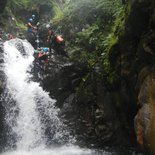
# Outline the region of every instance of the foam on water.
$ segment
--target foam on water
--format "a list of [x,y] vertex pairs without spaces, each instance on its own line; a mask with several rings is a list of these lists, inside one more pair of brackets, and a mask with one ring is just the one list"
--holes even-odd
[[36,149],[29,151],[23,151],[21,150],[3,153],[0,155],[117,155],[114,153],[112,153],[104,151],[98,152],[100,151],[95,151],[87,149],[82,149],[76,146],[65,146],[61,147],[48,149]]

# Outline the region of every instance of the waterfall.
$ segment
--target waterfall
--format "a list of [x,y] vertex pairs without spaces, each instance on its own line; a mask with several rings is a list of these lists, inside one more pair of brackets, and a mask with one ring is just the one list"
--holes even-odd
[[33,148],[43,148],[47,145],[48,141],[48,136],[50,136],[50,141],[54,141],[61,142],[63,141],[63,136],[68,134],[63,127],[63,124],[58,117],[59,109],[55,107],[55,100],[50,98],[48,93],[43,90],[38,83],[33,81],[32,71],[34,58],[33,53],[34,49],[27,41],[23,41],[19,39],[15,39],[10,41],[5,42],[4,47],[4,62],[5,60],[4,70],[6,77],[6,89],[4,94],[5,102],[4,106],[6,110],[6,121],[9,129],[10,143],[14,142],[15,147],[19,150],[29,150]]
[[[23,57],[19,50],[15,47],[13,45],[14,42],[7,42],[4,44],[4,48],[5,56],[4,54],[5,66],[4,71],[6,75],[6,86],[8,98],[6,95],[7,100],[8,100],[5,104],[6,111],[7,117],[6,115],[6,120],[9,127],[12,131],[10,131],[14,138],[17,142],[17,148],[26,149],[28,149],[37,145],[42,145],[40,141],[42,137],[42,129],[39,118],[39,115],[36,108],[34,92],[39,90],[39,86],[35,83],[29,81],[30,77],[31,77],[30,73],[28,73],[31,69],[31,65],[33,61],[33,52],[32,54],[33,48],[30,46],[25,46],[30,48],[26,49],[29,53],[28,52],[27,57]],[[26,42],[23,43],[26,45]]]

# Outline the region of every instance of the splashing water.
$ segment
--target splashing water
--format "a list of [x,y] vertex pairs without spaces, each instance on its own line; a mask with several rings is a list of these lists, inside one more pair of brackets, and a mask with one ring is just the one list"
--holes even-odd
[[[33,55],[34,48],[27,42],[19,39],[14,39],[4,43],[4,59],[5,63],[4,66],[4,70],[6,77],[6,86],[5,91],[3,95],[4,101],[3,105],[4,105],[6,115],[5,118],[7,126],[8,145],[6,151],[0,155],[116,155],[116,153],[103,152],[98,152],[87,149],[82,149],[76,146],[71,145],[75,140],[69,133],[66,128],[58,117],[59,109],[55,107],[55,100],[51,99],[48,93],[43,90],[38,83],[33,81],[32,70],[34,58]],[[61,147],[55,147],[50,144],[55,142],[61,144]]]
[[[15,39],[9,42],[5,42],[4,47],[5,57],[4,55],[5,65],[4,69],[7,79],[6,84],[6,88],[7,92],[5,95],[7,102],[5,102],[6,114],[6,120],[9,127],[12,130],[11,133],[15,140],[17,149],[28,150],[32,148],[41,147],[45,147],[46,143],[48,143],[47,137],[45,133],[47,129],[46,128],[48,125],[48,134],[52,134],[52,140],[59,141],[63,141],[64,134],[69,134],[63,128],[63,123],[59,120],[58,115],[59,109],[55,107],[55,101],[49,97],[48,93],[43,90],[39,85],[39,83],[31,81],[32,77],[31,71],[34,58],[33,53],[34,49],[32,47],[28,42]],[[26,52],[26,55],[22,56],[24,55],[20,52]],[[18,46],[21,44],[23,45],[20,47]],[[20,50],[21,47],[25,48]]]

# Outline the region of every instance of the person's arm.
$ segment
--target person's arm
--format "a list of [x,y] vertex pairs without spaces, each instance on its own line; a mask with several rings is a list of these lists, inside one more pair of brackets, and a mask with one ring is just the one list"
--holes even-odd
[[52,30],[50,30],[48,31],[47,42],[49,42],[50,41],[52,33]]
[[51,41],[50,40],[50,36],[48,34],[47,38],[47,42]]
[[36,27],[34,27],[29,21],[28,26],[29,26],[34,29],[36,29]]

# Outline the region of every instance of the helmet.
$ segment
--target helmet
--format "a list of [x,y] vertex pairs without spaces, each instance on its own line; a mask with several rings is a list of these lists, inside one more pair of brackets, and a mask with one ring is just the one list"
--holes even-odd
[[33,20],[35,17],[34,13],[32,16]]
[[32,22],[34,20],[31,18],[30,17],[29,22]]
[[51,27],[50,24],[47,24],[46,27],[48,29],[52,28]]
[[46,52],[50,51],[49,50],[49,48],[47,47],[43,47],[43,51]]

